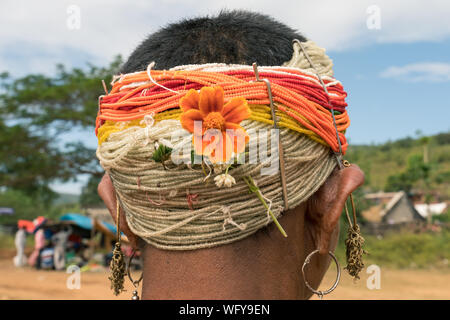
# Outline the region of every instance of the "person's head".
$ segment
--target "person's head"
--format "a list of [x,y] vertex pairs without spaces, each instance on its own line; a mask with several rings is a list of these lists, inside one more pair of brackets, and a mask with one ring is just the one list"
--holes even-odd
[[250,65],[255,61],[261,66],[278,66],[291,59],[292,55],[292,40],[297,39],[301,41],[306,40],[301,34],[266,15],[245,11],[222,11],[216,16],[187,19],[171,24],[152,34],[136,48],[121,68],[121,73],[128,73],[145,70],[150,62],[155,61],[157,70],[168,69],[178,66],[190,64],[221,63]]
[[[184,65],[214,63],[249,65],[256,61],[260,66],[281,66],[293,57],[293,40],[306,41],[305,37],[296,31],[266,15],[244,11],[222,11],[217,16],[188,19],[170,25],[152,34],[137,47],[121,68],[121,74],[131,73],[145,70],[152,61],[156,62],[155,69],[162,70]],[[307,247],[312,248],[319,246],[322,254],[335,247],[337,237],[336,228],[347,196],[363,182],[363,174],[356,165],[339,171],[332,153],[318,142],[305,138],[305,142],[298,145],[308,150],[303,154],[296,154],[298,150],[288,151],[302,158],[306,166],[310,165],[306,171],[315,171],[310,176],[308,172],[296,181],[289,181],[291,189],[303,183],[308,183],[308,192],[298,187],[296,193],[305,193],[304,197],[296,202],[296,208],[292,208],[285,214],[287,220],[290,216],[301,215],[305,217],[305,228],[307,235],[298,232],[297,228],[287,226],[286,229],[292,229],[287,241],[279,233],[277,241],[270,240],[274,245],[278,243],[283,247],[283,241],[299,242],[312,241]],[[127,168],[112,180],[107,173],[99,186],[99,193],[115,218],[115,186],[122,186],[127,183],[124,173],[131,168]],[[149,187],[133,200],[133,193],[126,193],[121,199],[126,211],[130,209],[130,201],[142,208],[147,200],[158,210],[161,203],[161,195],[157,198],[149,195],[153,190]],[[144,226],[136,226],[134,217],[128,217],[129,221],[121,214],[122,229],[134,246],[141,240]],[[321,158],[315,162],[308,160],[308,152],[321,152]],[[138,177],[136,191],[146,182]],[[252,233],[248,238],[261,239],[260,233]],[[172,238],[168,238],[167,242],[161,248],[167,247]],[[296,167],[289,167],[291,174]],[[146,247],[146,241],[140,241]],[[265,209],[260,210],[265,216]],[[129,227],[130,221],[134,226]],[[239,198],[239,194],[233,196]],[[296,223],[293,219],[291,223]]]

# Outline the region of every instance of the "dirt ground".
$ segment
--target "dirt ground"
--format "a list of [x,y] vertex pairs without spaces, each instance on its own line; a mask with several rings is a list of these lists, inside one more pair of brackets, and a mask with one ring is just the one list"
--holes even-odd
[[[126,299],[130,299],[132,287],[127,279],[126,286],[127,291],[118,297],[114,296],[109,288],[108,274],[106,270],[81,272],[80,279],[81,289],[68,289],[66,284],[68,279],[71,275],[63,271],[39,271],[28,267],[22,268],[14,268],[11,258],[0,257],[0,299]],[[450,299],[450,270],[398,270],[381,268],[381,276],[380,289],[369,290],[366,285],[369,275],[363,272],[359,281],[354,283],[348,274],[342,271],[342,279],[336,290],[324,298],[327,299]],[[330,269],[320,286],[320,290],[325,290],[334,282],[335,270]]]
[[[360,279],[354,282],[352,277],[343,270],[341,280],[337,288],[331,293],[323,298],[326,299],[363,300],[393,300],[391,299],[406,300],[417,299],[424,300],[450,299],[450,270],[405,270],[384,268],[380,267],[380,289],[368,289],[367,283],[371,274],[366,274],[366,269],[361,272]],[[327,290],[334,282],[336,275],[335,269],[330,268],[320,286],[320,290]]]

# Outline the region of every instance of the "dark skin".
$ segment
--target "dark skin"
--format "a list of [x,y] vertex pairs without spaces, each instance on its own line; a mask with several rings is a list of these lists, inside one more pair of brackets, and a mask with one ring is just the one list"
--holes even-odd
[[[352,165],[341,170],[336,169],[314,195],[304,203],[284,213],[279,221],[289,236],[285,239],[273,223],[241,241],[212,248],[187,251],[172,251],[158,249],[150,245],[145,245],[142,252],[144,259],[142,299],[309,299],[312,294],[306,287],[302,277],[301,268],[307,255],[318,247],[321,253],[315,256],[308,266],[307,279],[312,286],[317,288],[330,264],[330,258],[327,254],[328,250],[334,251],[337,244],[339,229],[339,219],[348,195],[364,183],[364,175],[358,166]],[[115,191],[109,176],[105,174],[97,190],[115,220],[116,214]],[[125,233],[133,247],[137,249],[139,240],[130,230],[126,222],[125,215],[121,211],[120,218],[121,230]]]

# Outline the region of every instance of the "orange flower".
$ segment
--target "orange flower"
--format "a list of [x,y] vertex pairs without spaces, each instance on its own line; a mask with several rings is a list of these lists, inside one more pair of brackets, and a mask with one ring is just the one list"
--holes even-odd
[[224,105],[224,92],[222,87],[202,87],[199,94],[197,90],[191,89],[180,101],[180,106],[183,112],[180,119],[183,128],[194,134],[193,137],[194,149],[197,154],[208,156],[213,163],[221,161],[226,162],[231,158],[232,153],[240,153],[244,151],[249,138],[244,129],[239,125],[241,121],[248,118],[251,112],[248,106],[246,99],[242,97],[237,97],[232,99]]

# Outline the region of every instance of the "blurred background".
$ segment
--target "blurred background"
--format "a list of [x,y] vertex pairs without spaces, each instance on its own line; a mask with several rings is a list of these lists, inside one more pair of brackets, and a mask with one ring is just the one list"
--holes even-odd
[[[350,144],[346,157],[350,162],[358,164],[366,174],[366,183],[355,194],[357,214],[366,242],[366,267],[357,283],[345,274],[341,286],[329,297],[339,299],[450,299],[450,103],[448,97],[450,86],[450,3],[446,1],[283,1],[248,0],[230,1],[205,0],[111,1],[41,1],[3,0],[0,5],[0,299],[113,299],[106,273],[116,229],[96,190],[102,171],[95,156],[97,142],[94,132],[98,96],[104,93],[101,80],[108,84],[122,62],[147,35],[170,23],[183,18],[216,13],[222,9],[246,9],[268,14],[296,29],[327,50],[334,63],[335,77],[342,82],[348,94],[348,110],[352,123],[347,133]],[[343,217],[341,227],[341,238],[337,252],[340,262],[345,262],[345,240],[347,224]],[[78,271],[81,276],[81,288],[71,287],[66,281]],[[333,282],[335,270],[331,267],[322,284],[324,289]],[[71,265],[79,266],[76,272],[66,269]],[[130,255],[130,249],[125,245],[125,254]],[[134,267],[139,272],[140,265],[138,261]]]

